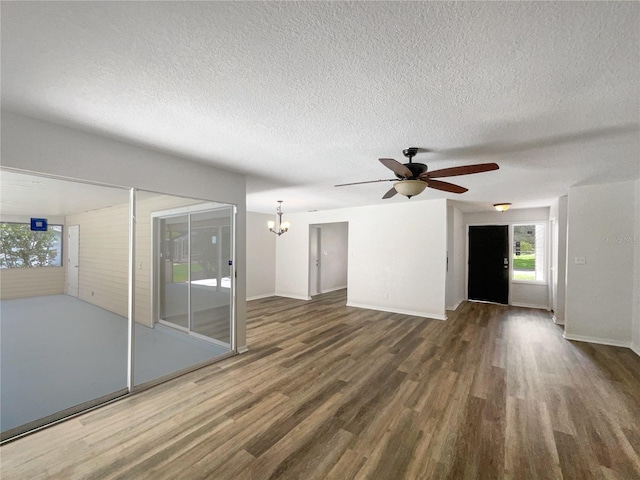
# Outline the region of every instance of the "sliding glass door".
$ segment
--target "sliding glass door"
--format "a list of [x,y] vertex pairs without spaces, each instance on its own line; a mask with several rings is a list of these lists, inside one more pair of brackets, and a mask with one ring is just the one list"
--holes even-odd
[[159,286],[158,291],[158,316],[161,323],[231,349],[232,326],[233,248],[233,212],[231,206],[211,209],[158,217],[157,221]]
[[202,213],[191,215],[191,279],[190,283],[191,297],[191,332],[213,339],[223,344],[230,345],[231,289],[232,280],[231,275],[232,250],[231,225],[231,213],[229,207]]
[[159,315],[161,319],[175,327],[185,331],[189,331],[189,275],[190,271],[189,264],[189,215],[180,215],[171,217],[159,219],[160,229],[159,267],[160,285],[160,292]]

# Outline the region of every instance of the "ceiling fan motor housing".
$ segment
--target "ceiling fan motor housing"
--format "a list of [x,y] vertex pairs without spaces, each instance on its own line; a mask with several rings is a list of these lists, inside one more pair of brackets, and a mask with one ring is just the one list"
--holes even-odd
[[[404,164],[411,172],[413,176],[409,177],[416,180],[421,173],[427,172],[428,168],[427,165],[420,163],[408,163]],[[405,177],[396,174],[397,179],[405,179]]]

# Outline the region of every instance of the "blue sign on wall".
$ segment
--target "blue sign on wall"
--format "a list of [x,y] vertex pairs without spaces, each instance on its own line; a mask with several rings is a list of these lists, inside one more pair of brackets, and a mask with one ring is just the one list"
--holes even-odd
[[48,227],[47,219],[41,218],[31,218],[31,230],[34,231],[47,231]]

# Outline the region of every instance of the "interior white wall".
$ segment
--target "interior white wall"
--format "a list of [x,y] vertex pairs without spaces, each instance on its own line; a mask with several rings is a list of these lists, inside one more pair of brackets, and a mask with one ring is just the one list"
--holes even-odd
[[[497,225],[511,225],[516,223],[539,222],[544,222],[548,224],[550,213],[549,207],[542,207],[538,208],[512,209],[505,212],[490,211],[484,212],[474,212],[464,213],[465,235],[465,246],[468,240],[466,232],[469,225],[482,225],[486,224]],[[509,301],[511,305],[545,309],[549,309],[549,284],[518,283],[510,282],[509,289]],[[466,285],[466,272],[465,274],[465,287]]]
[[308,300],[309,272],[308,258],[309,246],[309,225],[339,222],[349,222],[348,245],[348,305],[441,319],[445,318],[446,248],[446,200],[409,201],[393,204],[291,214],[286,217],[292,223],[289,232],[278,239],[276,249],[276,295]]
[[247,262],[247,300],[262,298],[275,295],[276,242],[277,236],[268,230],[267,222],[274,219],[274,214],[267,214],[251,212],[247,212],[247,244],[246,248]]
[[552,248],[556,248],[555,263],[556,264],[552,265],[555,282],[554,294],[551,300],[551,307],[554,313],[555,322],[564,326],[566,287],[567,247],[567,214],[568,196],[562,196],[554,201],[550,208],[550,220],[555,219],[558,231],[557,242]]
[[131,187],[152,191],[237,205],[236,248],[236,266],[237,276],[236,289],[237,345],[240,350],[244,350],[246,342],[246,188],[243,176],[190,160],[83,131],[36,119],[17,113],[3,110],[1,118],[1,153],[3,166],[7,167],[118,186]]
[[[634,216],[635,182],[630,182],[574,187],[569,190],[568,203],[568,252],[565,328],[566,338],[623,346],[631,346],[633,303],[635,233]],[[575,264],[576,257],[585,257],[586,264]]]
[[321,224],[321,250],[320,254],[321,262],[321,278],[320,293],[326,293],[347,287],[348,257],[348,223],[340,223]]
[[455,310],[460,303],[465,299],[465,235],[464,217],[462,211],[453,205],[448,205],[447,210],[447,252],[448,258],[446,294],[446,308],[449,310]]
[[635,183],[635,215],[634,256],[634,293],[632,331],[632,349],[640,356],[640,178]]
[[542,207],[538,208],[512,208],[504,212],[493,211],[473,212],[464,213],[464,221],[466,225],[473,224],[489,224],[504,225],[516,223],[543,221],[548,221],[550,213],[549,207]]

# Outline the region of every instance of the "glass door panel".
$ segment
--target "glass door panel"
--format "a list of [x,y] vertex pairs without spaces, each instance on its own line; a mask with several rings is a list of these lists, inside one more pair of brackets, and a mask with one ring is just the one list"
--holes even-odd
[[160,256],[159,275],[160,279],[159,290],[159,318],[179,328],[189,331],[189,277],[190,273],[189,262],[189,219],[188,214],[160,219]]
[[230,263],[232,259],[232,243],[231,228],[232,214],[230,208],[222,208],[206,212],[191,215],[191,331],[196,334],[204,336],[226,345],[230,345],[230,336],[232,267]]

